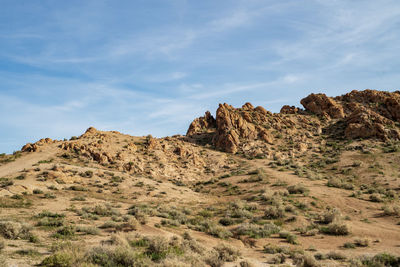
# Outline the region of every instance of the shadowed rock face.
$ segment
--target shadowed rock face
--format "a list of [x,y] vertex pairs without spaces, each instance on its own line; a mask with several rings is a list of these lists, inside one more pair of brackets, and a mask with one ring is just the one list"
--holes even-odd
[[[334,97],[329,97],[324,94],[312,94],[301,100],[305,110],[292,106],[283,106],[280,113],[273,114],[262,107],[254,107],[248,102],[240,108],[235,108],[225,103],[218,106],[215,120],[208,111],[204,117],[196,118],[190,126],[186,136],[191,137],[205,132],[214,134],[212,142],[218,149],[235,154],[241,144],[255,140],[261,140],[268,144],[275,141],[273,132],[277,133],[303,136],[298,138],[290,137],[293,142],[302,142],[314,135],[319,135],[324,132],[329,134],[331,138],[346,138],[350,139],[363,138],[375,138],[383,140],[400,139],[400,92],[388,92],[372,90],[354,91],[342,96]],[[317,115],[317,121],[313,120],[313,115]],[[335,127],[335,125],[342,125],[345,127]]]

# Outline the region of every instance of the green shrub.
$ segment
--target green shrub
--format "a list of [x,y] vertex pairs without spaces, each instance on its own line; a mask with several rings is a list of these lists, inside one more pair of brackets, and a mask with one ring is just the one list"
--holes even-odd
[[237,236],[246,235],[253,238],[264,238],[268,237],[272,234],[279,233],[280,229],[277,225],[270,223],[269,223],[262,225],[260,225],[245,223],[240,225],[232,230],[236,237]]
[[16,222],[8,221],[0,221],[0,235],[7,239],[28,239],[30,235],[30,226]]
[[[376,255],[370,259],[363,261],[364,264],[368,266],[382,266],[381,265],[386,266],[391,267],[400,266],[400,257],[396,256],[386,253],[382,253]],[[382,264],[380,265],[377,264]]]
[[369,200],[372,202],[382,202],[384,201],[381,195],[376,193],[374,194],[372,194],[369,196]]
[[82,233],[90,235],[97,235],[101,232],[100,231],[99,229],[95,227],[90,227],[80,226],[78,227],[77,227],[76,231]]
[[40,266],[49,267],[71,267],[75,266],[73,264],[74,260],[73,259],[73,255],[67,252],[58,252],[44,259],[40,264]]
[[34,189],[33,192],[33,194],[43,194],[44,192],[40,189]]
[[44,211],[41,212],[37,215],[35,216],[38,218],[50,217],[53,218],[64,218],[65,216],[65,214],[53,213],[49,211],[44,210]]
[[280,238],[282,238],[286,239],[288,243],[293,244],[298,244],[297,237],[296,235],[292,234],[289,232],[280,232],[279,235]]
[[65,238],[70,238],[74,236],[75,236],[76,228],[74,226],[70,225],[66,226],[65,226],[58,230],[53,236],[53,237],[62,239]]
[[61,218],[48,217],[44,217],[38,221],[36,225],[38,226],[51,227],[59,227],[64,225],[64,220]]
[[229,245],[222,243],[221,243],[215,247],[214,248],[215,251],[217,251],[219,259],[220,259],[225,262],[231,262],[236,261],[240,254],[239,250]]
[[346,257],[343,253],[336,251],[333,251],[329,252],[326,256],[326,258],[334,260],[345,260],[346,258]]
[[367,238],[358,238],[354,240],[354,244],[359,247],[368,247],[370,244],[370,240]]
[[326,224],[328,224],[340,220],[341,216],[340,210],[338,209],[332,209],[326,211],[320,216],[319,223]]
[[341,235],[348,235],[350,232],[347,225],[342,223],[332,223],[328,225],[320,227],[320,232],[325,234],[332,235],[340,236]]
[[294,185],[287,187],[287,189],[290,195],[291,194],[306,194],[310,191],[305,186],[301,184],[296,184],[298,185]]
[[355,244],[350,242],[345,242],[347,243],[344,243],[343,247],[348,249],[352,249],[356,248],[356,245]]
[[277,219],[284,218],[285,216],[285,212],[283,207],[271,206],[267,208],[264,213],[264,217],[267,219]]

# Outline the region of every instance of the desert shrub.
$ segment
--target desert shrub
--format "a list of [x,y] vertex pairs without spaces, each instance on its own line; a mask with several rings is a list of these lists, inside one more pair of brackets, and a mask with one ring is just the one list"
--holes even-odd
[[232,235],[231,231],[223,227],[217,225],[213,225],[205,232],[213,236],[223,239],[227,239],[231,237]]
[[71,238],[71,237],[75,236],[76,228],[74,226],[70,225],[60,228],[54,235],[53,233],[53,237],[61,239],[67,238]]
[[243,180],[239,182],[247,183],[251,183],[260,182],[267,180],[267,175],[264,169],[261,168],[248,172],[248,175],[251,175],[251,177]]
[[0,178],[0,188],[4,188],[14,184],[13,180],[9,178]]
[[279,253],[279,254],[273,256],[269,261],[269,263],[274,264],[283,264],[286,260],[286,256],[283,254]]
[[233,225],[237,222],[235,220],[229,217],[223,217],[225,218],[221,218],[219,221],[220,224],[226,226]]
[[302,254],[297,254],[294,259],[293,262],[296,266],[301,267],[319,267],[321,266],[312,255],[308,254],[300,255]]
[[253,215],[250,211],[243,209],[235,209],[227,212],[227,216],[231,217],[232,218],[243,219],[247,218],[249,219],[253,217]]
[[15,253],[20,255],[22,256],[35,257],[40,256],[40,253],[35,249],[20,249],[16,251],[15,252]]
[[398,144],[392,143],[387,143],[382,149],[384,153],[392,153],[399,152],[400,150],[400,146]]
[[215,247],[214,248],[215,251],[217,251],[219,259],[220,259],[225,262],[229,262],[236,261],[236,259],[240,256],[240,252],[235,248],[229,245],[222,243],[221,243]]
[[240,262],[240,267],[254,267],[254,265],[250,262],[246,260]]
[[40,263],[40,266],[49,267],[72,267],[74,262],[73,255],[67,252],[58,252],[46,258]]
[[370,244],[370,240],[367,238],[358,238],[354,240],[354,244],[359,247],[368,247]]
[[94,227],[82,226],[80,226],[76,228],[76,231],[82,233],[90,235],[97,235],[101,232],[100,231],[98,228]]
[[387,205],[382,208],[383,210],[383,215],[388,216],[400,216],[400,205]]
[[40,241],[39,237],[33,234],[30,234],[28,240],[30,241],[28,242],[35,243],[39,243]]
[[263,252],[269,254],[286,253],[288,253],[288,248],[284,247],[282,247],[270,244],[268,244],[263,247]]
[[[129,207],[128,214],[132,215],[143,225],[144,225],[148,222],[148,218],[147,211],[142,208],[135,206]],[[186,217],[184,214],[178,211],[174,210],[170,210],[168,214],[168,218],[174,219],[178,219],[182,224],[186,223],[187,218]]]
[[93,171],[89,170],[86,171],[81,173],[80,172],[80,176],[86,178],[92,178],[93,176]]
[[37,223],[36,226],[53,227],[59,227],[64,225],[64,220],[61,218],[47,217],[43,217],[45,218],[41,218]]
[[205,261],[209,266],[214,267],[222,267],[224,263],[225,262],[221,259],[219,257],[218,253],[214,250],[213,250],[209,252],[205,259]]
[[298,244],[297,237],[297,236],[289,232],[284,231],[279,233],[279,237],[282,238],[286,239],[287,242],[291,244]]
[[254,224],[244,223],[232,230],[236,237],[237,236],[246,235],[253,238],[264,238],[268,237],[272,234],[278,233],[280,230],[279,226],[275,225],[276,224],[269,223],[262,225],[258,225]]
[[328,179],[327,186],[330,187],[340,188],[348,190],[352,190],[354,189],[354,185],[348,182],[346,182],[338,178],[332,177]]
[[33,194],[43,194],[44,192],[40,189],[34,189],[33,192]]
[[320,215],[319,223],[326,224],[327,224],[340,220],[341,216],[340,210],[338,209],[333,209],[325,211],[322,215]]
[[345,242],[347,243],[344,243],[343,247],[349,249],[357,248],[356,247],[356,245],[354,243],[350,242]]
[[320,227],[320,232],[325,234],[332,235],[338,235],[336,236],[344,235],[348,235],[350,232],[348,227],[346,224],[337,222],[332,222],[334,223],[331,223],[326,226],[324,226]]
[[285,211],[283,207],[279,206],[271,206],[267,208],[264,213],[264,217],[267,219],[277,219],[284,218],[285,216]]
[[26,178],[24,174],[23,174],[21,175],[20,175],[16,177],[15,178],[15,179],[20,180],[24,180]]
[[74,191],[88,191],[88,189],[80,185],[73,185],[71,186],[67,189]]
[[84,201],[87,199],[85,197],[81,196],[77,196],[72,198],[71,197],[71,201]]
[[0,235],[7,239],[28,239],[30,235],[30,230],[31,230],[30,226],[16,222],[8,221],[0,221]]
[[114,248],[96,247],[90,250],[86,255],[86,260],[91,263],[101,266],[149,266],[150,261],[145,255],[129,248],[125,246],[118,246]]
[[113,221],[107,221],[100,226],[98,227],[102,229],[116,228],[118,227],[118,223]]
[[309,188],[308,190],[304,185],[300,184],[296,184],[298,185],[294,185],[287,187],[287,189],[290,195],[291,194],[305,194],[309,192]]
[[386,253],[380,253],[371,258],[364,260],[361,262],[367,266],[373,266],[371,267],[380,266],[386,266],[391,267],[400,266],[400,257],[396,256]]
[[46,192],[43,196],[43,198],[50,199],[55,199],[56,197],[57,196],[52,193],[48,192]]
[[189,225],[189,228],[191,228],[195,230],[204,232],[211,235],[222,239],[226,239],[232,236],[232,232],[227,229],[226,228],[219,225],[210,220],[202,220],[200,221],[191,221],[191,225]]
[[326,258],[334,260],[345,260],[346,258],[346,257],[343,253],[336,251],[333,251],[329,252],[326,256]]
[[112,208],[108,205],[97,205],[94,207],[83,207],[81,211],[78,211],[78,214],[82,216],[82,215],[86,214],[90,214],[95,216],[99,216],[106,217],[114,215],[120,215],[120,213],[116,210]]
[[148,246],[146,252],[146,253],[153,261],[157,261],[166,258],[167,255],[170,249],[170,247],[167,239],[158,236],[149,240]]
[[161,221],[161,225],[166,226],[170,226],[177,227],[181,224],[176,220],[171,220],[169,219],[165,220],[167,219],[162,219]]
[[376,193],[373,193],[375,194],[371,194],[369,197],[369,200],[372,202],[382,202],[384,201],[381,195]]

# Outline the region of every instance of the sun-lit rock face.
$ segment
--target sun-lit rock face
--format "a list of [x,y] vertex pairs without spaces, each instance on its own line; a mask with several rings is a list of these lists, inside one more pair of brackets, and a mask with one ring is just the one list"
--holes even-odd
[[266,144],[277,144],[282,141],[306,143],[315,137],[325,133],[333,138],[346,138],[350,139],[363,138],[375,138],[383,140],[394,139],[400,139],[399,125],[400,121],[400,92],[387,92],[372,90],[353,91],[345,95],[336,97],[329,97],[324,94],[311,94],[300,101],[305,109],[286,105],[282,107],[281,112],[274,114],[259,106],[255,108],[249,103],[244,104],[241,108],[235,108],[225,103],[218,106],[215,119],[208,111],[204,117],[196,118],[190,126],[187,134],[189,138],[206,132],[214,134],[210,142],[218,149],[232,153],[238,152],[242,146],[248,146],[262,141]]
[[345,137],[349,139],[362,138],[377,138],[382,140],[395,139],[400,139],[400,132],[396,124],[400,122],[400,92],[387,92],[374,90],[354,91],[347,94],[332,98],[322,94],[312,94],[301,101],[306,110],[310,112],[324,117],[330,119],[337,119],[344,124],[345,128],[343,133]]

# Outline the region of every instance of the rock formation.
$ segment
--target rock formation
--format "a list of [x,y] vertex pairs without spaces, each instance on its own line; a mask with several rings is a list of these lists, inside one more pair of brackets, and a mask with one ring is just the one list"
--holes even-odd
[[215,130],[216,126],[216,121],[209,111],[207,111],[203,117],[196,118],[190,125],[188,130],[186,134],[187,136],[191,136],[205,132],[207,132],[213,129]]
[[[279,113],[274,114],[261,107],[254,108],[252,104],[246,103],[240,108],[235,108],[225,103],[218,106],[215,120],[208,111],[205,116],[195,119],[191,124],[187,132],[187,137],[194,137],[205,132],[213,134],[212,143],[217,148],[230,153],[235,153],[242,149],[248,149],[252,146],[258,146],[254,151],[266,151],[265,147],[269,144],[277,144],[277,139],[281,139],[287,142],[301,144],[296,147],[301,147],[297,152],[305,151],[306,143],[311,141],[315,136],[319,136],[324,133],[333,138],[346,138],[350,139],[363,138],[376,138],[381,140],[400,139],[400,91],[388,92],[372,90],[354,91],[342,96],[334,97],[329,97],[324,94],[311,94],[300,101],[305,110],[292,106],[284,105]],[[260,140],[265,145],[259,145]],[[317,116],[309,116],[312,114]]]

